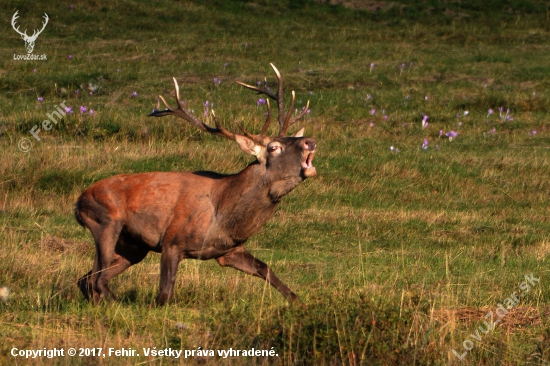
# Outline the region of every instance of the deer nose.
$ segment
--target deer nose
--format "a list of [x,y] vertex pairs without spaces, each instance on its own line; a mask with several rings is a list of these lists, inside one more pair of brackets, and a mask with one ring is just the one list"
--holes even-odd
[[309,151],[314,151],[316,147],[316,143],[314,139],[309,138],[305,138],[307,139],[304,139],[303,144],[304,149],[308,150]]

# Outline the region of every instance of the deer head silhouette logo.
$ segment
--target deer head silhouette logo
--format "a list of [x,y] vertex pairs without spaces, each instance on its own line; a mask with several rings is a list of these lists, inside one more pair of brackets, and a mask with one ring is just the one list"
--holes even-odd
[[14,30],[19,34],[20,34],[25,43],[25,46],[28,54],[32,53],[34,48],[35,42],[37,38],[45,28],[47,24],[49,19],[47,14],[45,13],[44,17],[45,22],[43,22],[42,29],[38,30],[34,30],[33,34],[30,36],[27,35],[27,29],[23,32],[19,31],[19,26],[16,27],[16,20],[18,17],[18,10],[13,15],[11,23]]

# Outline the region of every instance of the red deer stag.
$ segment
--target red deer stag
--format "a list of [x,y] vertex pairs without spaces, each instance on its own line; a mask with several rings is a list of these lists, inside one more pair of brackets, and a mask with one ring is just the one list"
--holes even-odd
[[260,133],[256,135],[246,132],[241,126],[242,134],[233,133],[221,127],[212,110],[215,127],[207,125],[185,109],[179,95],[179,87],[174,77],[177,108],[171,108],[162,96],[166,109],[161,111],[155,109],[150,116],[161,117],[170,115],[182,118],[204,132],[234,140],[244,152],[255,156],[256,160],[239,173],[228,175],[211,172],[157,172],[119,175],[96,182],[82,193],[76,202],[75,217],[82,226],[89,229],[95,241],[96,253],[92,270],[78,280],[78,284],[85,297],[97,301],[114,298],[108,286],[109,280],[143,259],[149,251],[161,252],[160,292],[156,300],[160,306],[171,299],[178,265],[181,259],[188,258],[204,260],[215,259],[222,266],[228,266],[264,279],[289,300],[297,300],[297,295],[278,279],[266,264],[252,256],[243,246],[249,237],[257,233],[274,213],[282,197],[290,192],[303,180],[317,174],[312,162],[317,144],[313,138],[303,137],[303,128],[292,136],[285,136],[289,127],[306,113],[309,103],[299,115],[292,117],[295,95],[293,90],[289,111],[285,114],[283,106],[283,83],[279,71],[271,64],[278,78],[278,89],[276,93],[239,82],[239,84],[275,100],[278,106],[279,135],[274,138],[266,135],[271,119],[270,106],[267,102],[267,118]]

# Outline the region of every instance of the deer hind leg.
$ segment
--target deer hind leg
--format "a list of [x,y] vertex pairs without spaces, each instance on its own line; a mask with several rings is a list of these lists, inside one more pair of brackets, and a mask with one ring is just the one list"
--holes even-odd
[[291,301],[294,301],[298,299],[297,295],[289,289],[286,285],[282,283],[266,264],[252,256],[242,245],[235,250],[217,258],[217,262],[222,266],[229,266],[251,275],[262,278],[275,288],[286,298]]
[[[115,247],[118,241],[123,225],[122,221],[111,221],[103,225],[87,225],[91,232],[94,238],[96,246],[96,253],[92,270],[78,280],[79,287],[88,300],[91,296],[96,304],[103,299],[109,300],[114,297],[108,286],[108,280],[113,277],[112,273],[120,270],[120,267],[124,267],[124,261],[120,261],[120,255],[115,253]],[[113,271],[114,267],[118,269]],[[129,267],[127,266],[123,270]]]

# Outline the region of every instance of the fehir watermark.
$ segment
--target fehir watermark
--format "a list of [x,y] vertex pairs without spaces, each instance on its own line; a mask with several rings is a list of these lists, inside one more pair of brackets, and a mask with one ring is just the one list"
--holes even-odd
[[14,54],[14,60],[30,60],[34,61],[39,60],[48,60],[45,54],[40,55],[36,55],[32,53],[34,49],[35,43],[37,38],[42,32],[45,28],[48,23],[49,17],[45,12],[43,17],[44,21],[40,30],[36,29],[34,30],[33,34],[28,36],[26,28],[24,32],[19,31],[19,26],[16,25],[16,20],[19,18],[17,10],[12,17],[11,24],[13,28],[21,37],[24,41],[27,54],[21,55]]
[[[65,100],[58,105],[54,106],[55,110],[53,112],[45,114],[48,118],[43,121],[41,125],[42,129],[46,131],[52,130],[53,124],[57,124],[66,115],[68,110],[71,110],[65,104]],[[18,143],[18,148],[23,152],[29,152],[32,148],[32,143],[30,139],[26,138],[22,138]],[[38,125],[34,125],[28,132],[38,141],[42,141],[39,136],[41,129]]]

